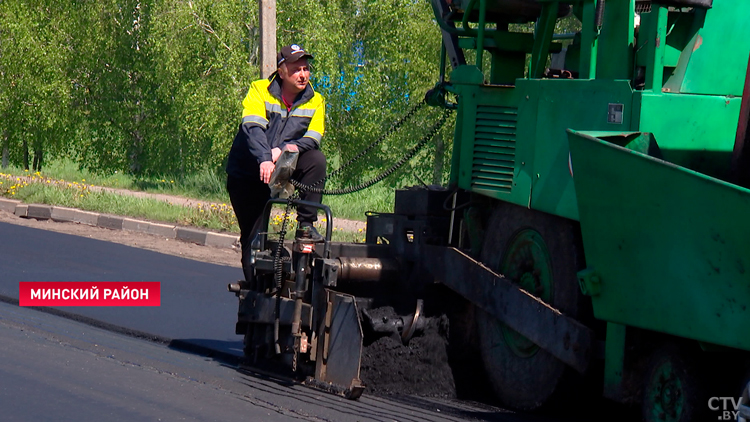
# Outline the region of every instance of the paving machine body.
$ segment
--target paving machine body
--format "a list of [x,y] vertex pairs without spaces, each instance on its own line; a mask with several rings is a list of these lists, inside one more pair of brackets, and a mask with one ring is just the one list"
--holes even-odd
[[[714,410],[703,398],[726,394],[739,397],[748,378],[750,278],[750,192],[744,186],[750,174],[745,140],[750,107],[743,103],[750,49],[750,27],[744,23],[750,4],[742,0],[431,0],[442,35],[441,82],[426,96],[429,104],[457,109],[449,189],[397,191],[395,212],[369,215],[365,244],[351,244],[315,243],[311,254],[303,232],[282,247],[262,235],[253,247],[255,276],[229,288],[241,296],[237,334],[245,334],[248,355],[283,357],[294,370],[307,364],[310,382],[341,386],[340,391],[355,397],[363,389],[358,376],[363,331],[391,330],[407,341],[438,308],[422,301],[431,285],[438,283],[472,306],[465,316],[476,335],[475,347],[497,398],[514,409],[538,409],[582,392],[588,380],[609,399],[641,404],[645,421],[692,421]],[[367,308],[401,301],[413,310],[386,327],[367,318]],[[577,22],[575,32],[555,34],[555,27],[562,17]]]

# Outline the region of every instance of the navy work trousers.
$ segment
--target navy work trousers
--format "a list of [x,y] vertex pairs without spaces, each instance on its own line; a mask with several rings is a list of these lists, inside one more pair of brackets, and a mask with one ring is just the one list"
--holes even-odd
[[[255,227],[260,224],[262,211],[270,197],[270,190],[268,185],[260,180],[259,166],[253,166],[254,173],[247,177],[239,178],[228,175],[227,188],[234,211],[237,219],[241,234],[240,238],[243,258],[248,249],[256,231],[267,229]],[[292,175],[293,179],[305,185],[313,185],[317,188],[323,188],[325,183],[317,183],[324,178],[326,173],[326,158],[320,150],[310,150],[300,153],[296,168]],[[312,223],[317,221],[317,209],[310,207],[300,206],[297,211],[297,221],[301,223],[306,222]],[[303,192],[299,198],[303,200],[320,203],[323,194],[308,192]]]

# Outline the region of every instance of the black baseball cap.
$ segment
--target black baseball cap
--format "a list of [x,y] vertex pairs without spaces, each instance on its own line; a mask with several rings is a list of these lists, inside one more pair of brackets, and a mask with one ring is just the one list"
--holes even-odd
[[313,56],[305,51],[303,48],[296,44],[293,44],[282,47],[277,56],[277,67],[286,62],[292,63],[297,61],[302,58],[306,58],[313,59]]

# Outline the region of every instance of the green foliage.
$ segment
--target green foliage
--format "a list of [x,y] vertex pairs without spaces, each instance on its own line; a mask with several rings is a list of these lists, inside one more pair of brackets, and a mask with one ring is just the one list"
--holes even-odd
[[[0,1],[0,145],[8,162],[35,170],[55,158],[67,157],[96,173],[124,172],[145,180],[167,174],[180,178],[206,171],[222,178],[224,161],[240,119],[242,99],[250,82],[258,77],[258,3],[249,1],[169,0],[158,2],[135,0],[52,0],[39,4],[17,0]],[[277,3],[279,43],[299,42],[315,54],[314,85],[327,98],[327,130],[323,147],[332,164],[346,161],[383,132],[437,81],[440,37],[426,1],[390,0],[386,3],[339,0],[281,0]],[[329,181],[330,187],[354,184],[370,178],[402,156],[434,121],[436,115],[425,112],[404,127],[400,136],[390,139],[372,155],[338,180]],[[412,173],[424,180],[433,180],[433,166],[445,167],[449,147],[436,153],[434,146],[425,150],[389,183],[415,183]],[[447,128],[443,139],[451,139]]]
[[[295,42],[301,44],[316,56],[313,65],[315,86],[326,98],[328,102],[324,150],[334,161],[345,162],[375,140],[413,105],[437,82],[439,73],[440,36],[427,1],[390,0],[385,2],[370,2],[341,0],[317,1],[310,0],[296,1],[282,0],[279,4],[278,19],[283,29],[280,42],[284,44]],[[328,186],[350,185],[371,178],[400,158],[411,148],[436,119],[439,111],[422,113],[402,128],[397,136],[387,141],[374,153],[348,171],[342,179],[330,181]],[[398,185],[408,178],[410,183],[417,182],[410,175],[418,173],[427,180],[432,180],[431,170],[435,161],[445,162],[445,155],[436,157],[433,145],[395,177],[386,180],[391,185]]]

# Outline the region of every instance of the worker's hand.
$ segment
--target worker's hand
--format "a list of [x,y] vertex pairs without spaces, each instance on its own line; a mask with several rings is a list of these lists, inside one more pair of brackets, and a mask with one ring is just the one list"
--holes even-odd
[[265,161],[260,164],[260,180],[267,184],[269,183],[271,175],[275,168],[275,164],[271,161]]
[[299,151],[298,146],[293,144],[288,144],[284,146],[284,151],[288,151],[295,152]]
[[278,148],[274,148],[271,150],[272,156],[272,161],[273,163],[277,162],[278,159],[281,154],[282,150]]

